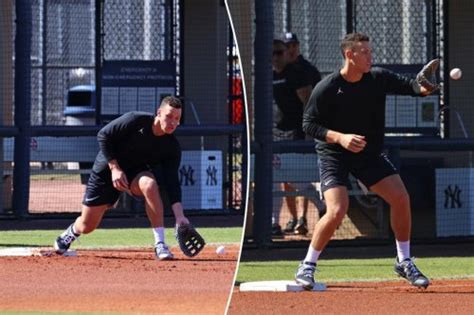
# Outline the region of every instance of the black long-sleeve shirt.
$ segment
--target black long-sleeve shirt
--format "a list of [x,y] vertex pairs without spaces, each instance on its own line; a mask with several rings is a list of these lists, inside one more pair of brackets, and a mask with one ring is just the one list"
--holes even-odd
[[351,83],[345,80],[338,71],[329,75],[319,82],[313,90],[303,116],[303,131],[318,140],[317,151],[321,155],[335,153],[352,153],[338,144],[331,144],[326,142],[326,135],[328,130],[365,136],[367,144],[362,153],[378,153],[382,151],[383,147],[385,120],[385,103],[387,94],[417,95],[412,88],[413,81],[383,68],[372,68],[370,72],[364,74],[358,82]]
[[146,167],[153,168],[159,165],[162,169],[164,177],[164,184],[169,196],[171,204],[181,201],[181,189],[179,181],[178,172],[181,159],[181,149],[178,141],[174,135],[168,134],[157,136],[153,134],[152,127],[155,116],[149,113],[135,111],[127,113],[112,121],[101,129],[97,135],[100,151],[95,161],[93,168],[94,172],[100,172],[107,168],[110,160],[116,159],[119,165],[125,173],[129,170]]

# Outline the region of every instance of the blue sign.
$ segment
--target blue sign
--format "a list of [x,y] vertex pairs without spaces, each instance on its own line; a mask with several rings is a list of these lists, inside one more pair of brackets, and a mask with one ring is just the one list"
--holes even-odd
[[107,121],[130,111],[142,111],[154,113],[160,102],[166,96],[176,94],[176,63],[172,60],[155,60],[153,61],[104,61],[102,71],[101,115],[102,121]]
[[102,71],[102,87],[115,87],[128,86],[141,87],[145,86],[152,87],[175,87],[176,83],[176,66],[174,61],[170,60],[166,60],[162,61],[104,61]]

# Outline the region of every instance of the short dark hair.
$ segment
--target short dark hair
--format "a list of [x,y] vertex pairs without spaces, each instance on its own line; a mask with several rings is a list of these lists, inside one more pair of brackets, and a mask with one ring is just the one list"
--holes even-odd
[[168,105],[172,107],[177,109],[181,109],[182,108],[182,104],[181,100],[177,97],[173,96],[167,96],[162,99],[160,106],[161,107],[165,105]]
[[344,53],[346,49],[352,49],[355,45],[356,43],[365,41],[368,42],[370,41],[370,38],[366,35],[362,33],[356,32],[352,33],[350,33],[345,36],[342,40],[340,46],[343,57],[345,57]]

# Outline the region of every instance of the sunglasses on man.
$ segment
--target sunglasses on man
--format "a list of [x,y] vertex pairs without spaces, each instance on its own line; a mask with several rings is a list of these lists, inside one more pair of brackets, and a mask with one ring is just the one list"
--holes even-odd
[[273,52],[273,56],[282,56],[284,54],[284,50],[274,50]]

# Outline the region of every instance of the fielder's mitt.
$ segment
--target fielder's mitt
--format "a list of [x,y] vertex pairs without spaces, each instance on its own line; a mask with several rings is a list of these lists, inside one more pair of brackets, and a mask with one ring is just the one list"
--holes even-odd
[[440,61],[439,59],[432,59],[429,63],[425,65],[422,69],[417,75],[415,80],[414,87],[415,92],[420,93],[420,86],[424,87],[430,94],[439,88],[439,86],[436,82],[436,72],[439,65]]
[[186,256],[191,257],[195,256],[203,249],[205,245],[205,241],[202,237],[191,224],[185,224],[179,225],[176,229],[176,233],[175,235],[181,250]]

